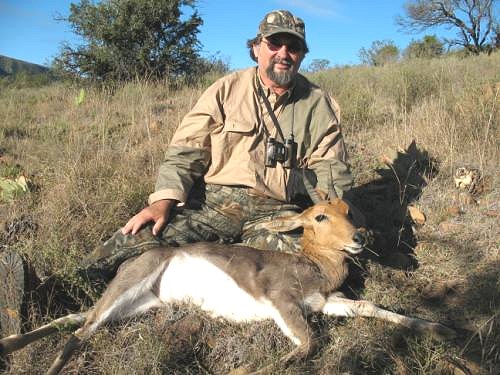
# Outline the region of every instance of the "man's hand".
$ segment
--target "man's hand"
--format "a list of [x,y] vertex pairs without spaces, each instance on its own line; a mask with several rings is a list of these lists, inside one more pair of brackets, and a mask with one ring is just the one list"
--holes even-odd
[[155,222],[152,231],[153,235],[159,234],[165,225],[166,225],[171,208],[177,204],[177,200],[164,199],[166,200],[160,200],[153,203],[139,212],[139,213],[132,217],[122,229],[122,234],[126,235],[130,233],[134,235],[146,224],[152,221]]

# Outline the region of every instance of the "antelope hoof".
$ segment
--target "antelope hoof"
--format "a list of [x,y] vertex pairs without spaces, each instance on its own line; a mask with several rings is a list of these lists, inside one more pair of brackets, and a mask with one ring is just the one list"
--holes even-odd
[[280,361],[286,366],[291,364],[308,358],[309,356],[313,351],[314,344],[302,344],[293,350],[289,353],[281,357]]
[[449,340],[454,339],[457,335],[456,331],[441,324],[437,323],[433,323],[433,333],[436,338],[442,340]]

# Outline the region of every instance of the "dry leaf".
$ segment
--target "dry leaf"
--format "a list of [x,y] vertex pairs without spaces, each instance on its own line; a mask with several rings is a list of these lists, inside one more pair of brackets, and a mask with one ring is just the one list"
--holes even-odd
[[80,106],[85,100],[86,94],[84,88],[80,89],[78,96],[75,99],[75,105]]
[[154,133],[158,133],[160,131],[163,126],[162,121],[160,120],[154,120],[149,123],[149,127],[150,131]]
[[463,224],[459,223],[445,222],[441,222],[438,227],[439,231],[443,233],[447,233],[458,232],[462,230],[463,226]]
[[11,318],[17,319],[19,316],[19,315],[18,311],[8,308],[4,308],[4,313]]
[[25,176],[20,176],[14,180],[8,178],[4,178],[0,177],[0,201],[9,202],[13,200],[17,195],[28,192],[29,188],[28,185],[28,181]]
[[447,210],[448,213],[453,216],[457,216],[463,213],[463,211],[459,208],[461,207],[455,206],[449,206]]
[[488,210],[484,211],[484,214],[489,217],[496,217],[500,216],[500,212],[497,208],[497,210],[493,209]]
[[245,367],[242,366],[234,369],[230,371],[227,375],[245,375],[250,374],[249,370]]
[[382,162],[387,165],[390,166],[393,164],[393,159],[392,159],[388,156],[384,154],[380,156],[380,158],[381,162]]
[[425,223],[426,219],[425,215],[416,207],[414,206],[408,206],[408,209],[410,216],[415,223],[421,225],[422,225]]

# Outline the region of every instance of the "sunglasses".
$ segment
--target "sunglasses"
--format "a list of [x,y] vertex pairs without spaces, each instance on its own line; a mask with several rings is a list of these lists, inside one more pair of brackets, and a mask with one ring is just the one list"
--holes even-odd
[[297,40],[285,40],[278,38],[274,38],[270,37],[262,40],[267,46],[270,51],[275,52],[279,51],[284,44],[290,53],[298,53],[303,51],[303,45],[301,41]]

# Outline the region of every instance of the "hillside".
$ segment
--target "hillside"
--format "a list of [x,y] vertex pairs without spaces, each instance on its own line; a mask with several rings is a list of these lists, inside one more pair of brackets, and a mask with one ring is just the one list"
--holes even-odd
[[[439,322],[457,330],[458,338],[443,342],[385,322],[362,318],[336,319],[315,316],[310,320],[319,336],[318,351],[308,360],[285,367],[275,361],[294,347],[272,323],[238,325],[211,319],[204,314],[181,305],[99,331],[68,364],[67,373],[106,374],[228,374],[243,374],[274,362],[273,374],[500,374],[500,267],[499,137],[500,53],[488,56],[418,60],[380,67],[347,67],[316,73],[309,78],[333,94],[341,106],[343,129],[356,181],[350,198],[367,216],[369,227],[375,231],[375,244],[362,254],[353,258],[344,292],[352,298],[367,299],[390,310]],[[166,84],[135,82],[118,87],[84,87],[58,82],[39,88],[6,87],[0,91],[0,178],[27,183],[0,202],[0,251],[13,251],[23,257],[28,272],[21,324],[28,330],[63,314],[87,309],[98,296],[100,287],[89,283],[76,272],[82,259],[117,230],[144,205],[154,183],[163,152],[179,122],[214,78],[203,78],[196,87],[169,88]],[[68,337],[61,333],[36,343],[8,357],[5,374],[41,374],[48,368]],[[458,167],[475,168],[480,175],[472,189],[458,190],[454,178]]]
[[0,55],[0,77],[6,76],[15,75],[22,72],[32,74],[47,73],[50,69],[44,66],[23,61],[5,56]]

